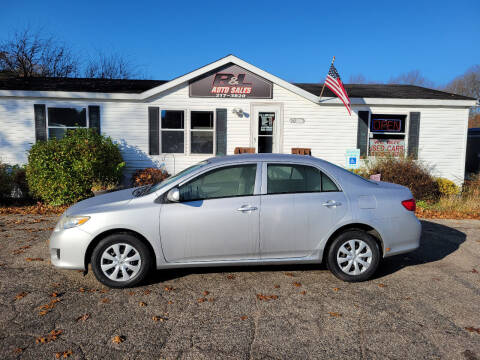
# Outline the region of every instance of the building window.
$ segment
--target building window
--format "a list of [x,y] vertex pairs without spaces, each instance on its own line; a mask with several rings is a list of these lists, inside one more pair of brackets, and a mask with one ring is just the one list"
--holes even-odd
[[184,111],[162,110],[161,113],[161,153],[184,153]]
[[191,125],[190,129],[191,137],[191,154],[214,154],[214,116],[213,112],[209,111],[191,111]]
[[60,139],[64,137],[68,129],[87,128],[87,121],[86,108],[68,108],[52,107],[48,107],[48,138],[55,138]]
[[406,120],[406,115],[376,114],[371,114],[369,130],[369,156],[391,156],[398,157],[406,154],[405,150]]

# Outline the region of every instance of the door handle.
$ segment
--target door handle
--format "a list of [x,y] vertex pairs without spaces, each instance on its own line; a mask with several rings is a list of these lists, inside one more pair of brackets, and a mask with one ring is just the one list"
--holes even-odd
[[330,200],[321,204],[326,207],[334,207],[342,205],[341,202],[338,202],[334,200]]
[[237,209],[237,211],[246,212],[254,211],[258,209],[257,207],[248,205],[245,205],[241,206],[241,207]]

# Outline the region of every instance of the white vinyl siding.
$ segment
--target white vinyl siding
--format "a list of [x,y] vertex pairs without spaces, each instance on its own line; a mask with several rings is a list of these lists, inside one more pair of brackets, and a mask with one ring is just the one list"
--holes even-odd
[[[191,154],[190,138],[188,130],[184,139],[185,154],[162,154],[154,156],[148,155],[148,106],[158,106],[160,110],[185,110],[184,129],[190,129],[190,111],[214,111],[218,108],[227,109],[227,154],[233,154],[235,147],[252,147],[250,128],[253,104],[282,104],[283,124],[283,138],[281,152],[290,153],[293,147],[312,148],[312,155],[343,166],[345,162],[345,150],[356,148],[357,138],[358,111],[363,110],[383,114],[408,114],[415,111],[420,113],[419,160],[433,167],[434,174],[451,179],[458,183],[463,182],[467,129],[468,109],[460,107],[422,106],[376,106],[354,105],[351,117],[342,105],[316,104],[293,92],[274,84],[273,91],[273,99],[244,99],[190,98],[188,92],[188,84],[184,83],[144,102],[98,100],[94,102],[87,99],[77,100],[22,99],[0,98],[0,159],[6,162],[24,164],[27,160],[27,151],[35,141],[35,133],[33,104],[40,103],[48,106],[77,107],[87,107],[87,105],[99,105],[101,113],[101,132],[119,143],[124,158],[127,163],[127,179],[134,169],[155,166],[163,166],[172,174],[200,161],[213,156],[212,154]],[[246,116],[240,117],[232,112],[233,108],[242,109]],[[290,118],[303,118],[305,122],[291,123]],[[408,141],[408,118],[406,141]]]

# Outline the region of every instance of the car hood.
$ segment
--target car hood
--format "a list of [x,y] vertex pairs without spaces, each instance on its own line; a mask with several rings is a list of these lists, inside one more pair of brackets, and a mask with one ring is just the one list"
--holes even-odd
[[67,209],[66,214],[69,215],[77,215],[86,214],[92,212],[96,212],[108,209],[110,210],[114,207],[121,205],[123,206],[127,204],[131,200],[134,198],[133,191],[134,189],[129,188],[124,190],[117,191],[93,197],[79,202]]

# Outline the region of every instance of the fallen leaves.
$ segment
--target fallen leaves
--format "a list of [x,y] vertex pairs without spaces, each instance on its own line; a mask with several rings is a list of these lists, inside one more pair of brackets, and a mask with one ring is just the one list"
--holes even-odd
[[338,287],[334,288],[333,287],[333,291],[337,292],[341,289],[340,288],[336,288]]
[[21,299],[28,295],[28,293],[26,292],[22,292],[18,294],[15,297],[15,299],[16,301]]
[[39,315],[43,316],[50,312],[56,305],[56,303],[60,302],[61,300],[57,297],[56,297],[50,301],[50,303],[42,305],[38,308],[42,311],[39,312]]
[[80,316],[76,319],[77,322],[80,321],[84,322],[91,316],[87,313],[84,314]]
[[139,305],[142,307],[146,307],[147,305],[147,303],[143,302],[139,302]]
[[168,285],[164,287],[164,290],[168,292],[172,291],[174,290],[173,286],[170,286]]
[[378,286],[378,287],[382,288],[386,287],[386,285],[382,283],[377,284]]
[[18,206],[4,207],[0,207],[0,214],[18,214],[22,215],[33,214],[39,214],[43,215],[48,214],[62,214],[69,206],[52,206],[43,204],[39,202],[35,205],[29,206]]
[[299,293],[302,295],[306,295],[306,291],[304,290]]
[[112,342],[116,344],[119,344],[125,341],[126,337],[122,335],[118,335],[113,337]]
[[58,337],[62,334],[63,330],[53,330],[45,336],[36,338],[35,342],[38,344],[39,343],[48,343],[57,340]]
[[73,354],[73,351],[71,350],[66,350],[68,351],[58,352],[56,353],[55,356],[56,359],[65,358],[67,358]]
[[16,348],[15,347],[14,352],[15,354],[19,354],[23,352],[24,349],[22,348],[18,348],[20,347]]
[[418,206],[415,212],[417,217],[421,218],[442,219],[480,219],[480,211],[454,211],[427,209],[422,208]]
[[29,262],[38,261],[44,261],[44,259],[42,258],[36,257],[38,258],[33,258],[27,257],[29,258],[24,259]]
[[18,255],[25,252],[25,250],[29,249],[30,247],[31,249],[31,245],[25,245],[21,247],[17,249],[16,248],[13,252],[13,255]]
[[108,298],[103,298],[102,297],[101,302],[107,304],[105,303],[110,303],[110,299]]
[[203,291],[203,296],[206,296],[210,294],[210,292],[208,291]]
[[244,315],[239,318],[243,321],[249,318],[247,317],[249,316]]
[[480,328],[470,327],[465,327],[465,328],[467,331],[475,333],[480,334]]
[[278,299],[278,295],[271,295],[257,294],[256,296],[258,301],[265,301],[276,300]]
[[227,279],[232,280],[236,279],[235,278],[235,275],[231,274],[229,274],[228,276],[227,274]]
[[274,288],[278,289],[279,287],[280,289],[280,285],[276,284],[275,286],[274,284]]
[[478,272],[474,267],[471,272],[474,273],[478,273]]
[[335,312],[329,312],[330,317],[341,317],[342,315],[341,313]]
[[168,318],[167,317],[157,316],[153,316],[152,319],[153,321],[158,322],[158,321],[163,322],[168,320]]
[[294,282],[293,285],[296,287],[301,287],[302,285],[302,284],[298,282]]
[[291,277],[295,276],[291,273],[288,272],[284,273],[285,275]]

